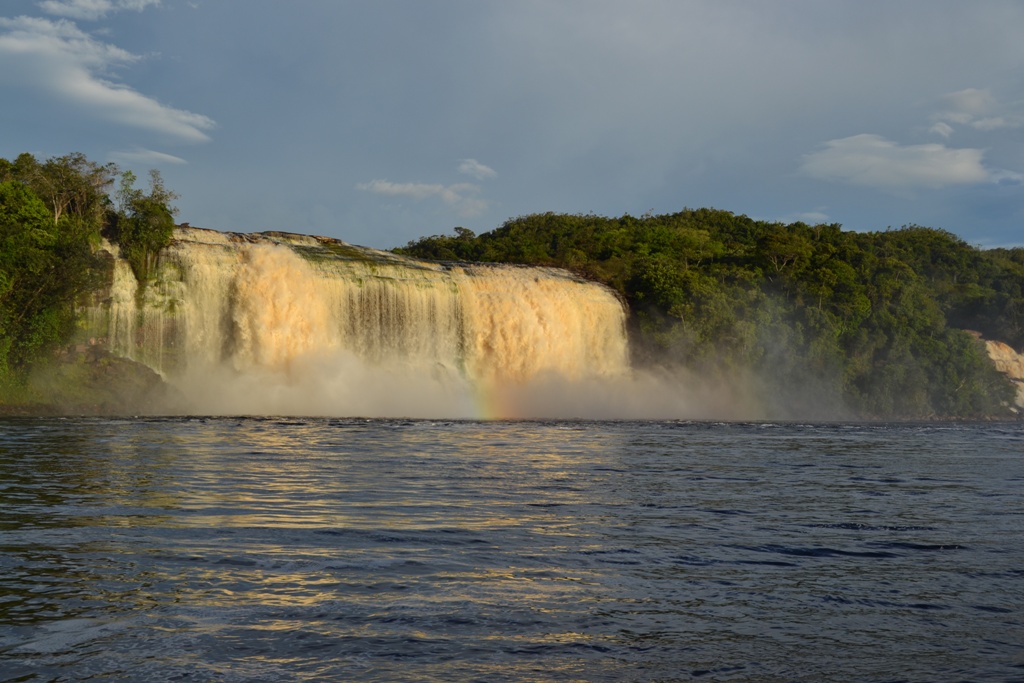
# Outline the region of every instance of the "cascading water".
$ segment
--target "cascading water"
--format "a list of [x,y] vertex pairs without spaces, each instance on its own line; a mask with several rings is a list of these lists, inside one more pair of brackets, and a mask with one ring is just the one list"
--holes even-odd
[[[109,298],[89,311],[92,333],[104,340],[109,350],[151,366],[184,392],[195,412],[447,417],[540,416],[529,404],[527,387],[574,385],[621,379],[629,372],[623,306],[610,290],[556,269],[493,265],[440,264],[417,261],[324,238],[281,234],[239,235],[184,227],[177,230],[174,243],[162,253],[156,279],[140,290],[126,262],[116,258]],[[572,406],[558,399],[571,416]]]

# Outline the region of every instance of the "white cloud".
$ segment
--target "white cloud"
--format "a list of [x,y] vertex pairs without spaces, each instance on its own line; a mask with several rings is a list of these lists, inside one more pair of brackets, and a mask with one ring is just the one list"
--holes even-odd
[[117,151],[109,153],[109,158],[117,163],[132,164],[150,164],[154,165],[165,164],[187,164],[186,160],[176,156],[152,150],[141,148],[136,148],[130,151]]
[[970,127],[976,130],[987,132],[1003,129],[1011,129],[1024,126],[1024,117],[1014,112],[1004,111],[992,93],[986,89],[970,88],[947,94],[942,98],[948,108],[932,117],[937,122],[930,130],[948,138],[953,131],[951,123]]
[[419,201],[435,197],[440,199],[446,204],[455,208],[462,217],[474,217],[482,214],[488,207],[487,201],[471,196],[479,192],[479,187],[469,183],[460,183],[446,186],[440,184],[418,183],[395,183],[390,181],[378,179],[367,183],[361,183],[356,186],[358,190],[371,192],[387,196],[406,197]]
[[955,130],[948,123],[940,121],[936,123],[930,128],[930,132],[940,135],[944,138],[948,138]]
[[822,211],[815,210],[798,213],[795,215],[795,219],[812,225],[824,223],[830,220],[830,216]]
[[[4,54],[37,58],[36,62],[63,60],[73,62],[76,66],[102,71],[108,68],[137,61],[139,57],[118,47],[97,41],[81,30],[72,22],[64,20],[53,21],[42,18],[20,16],[12,19],[0,17],[0,29],[8,29],[0,37],[0,55]],[[23,68],[30,66],[22,63]]]
[[496,177],[497,173],[491,168],[481,163],[474,159],[469,158],[461,160],[457,170],[461,173],[472,176],[480,180],[488,179]]
[[1024,184],[1024,174],[1004,169],[995,169],[990,172],[990,180],[996,184],[1005,185],[1019,185]]
[[160,5],[161,0],[42,0],[36,4],[44,11],[54,15],[83,20],[95,20],[103,17],[108,13],[126,10],[141,11],[148,7]]
[[22,16],[12,19],[0,19],[0,80],[50,92],[105,119],[166,134],[187,142],[200,142],[210,139],[205,132],[215,126],[214,121],[203,115],[167,106],[126,86],[101,77],[113,68],[137,61],[139,57],[120,48],[96,40],[68,20],[57,21]]
[[985,182],[992,179],[990,172],[982,165],[983,149],[953,149],[940,144],[901,145],[874,134],[862,134],[826,142],[822,150],[804,156],[801,171],[814,178],[897,191],[921,188],[934,189],[956,184],[969,184]]
[[985,115],[996,106],[996,100],[990,91],[986,89],[967,88],[963,90],[947,94],[943,99],[951,105],[952,111],[973,116]]
[[1019,117],[1015,120],[1000,116],[994,116],[975,120],[971,122],[971,126],[977,130],[986,131],[991,131],[1000,129],[1013,128],[1019,127],[1023,123]]

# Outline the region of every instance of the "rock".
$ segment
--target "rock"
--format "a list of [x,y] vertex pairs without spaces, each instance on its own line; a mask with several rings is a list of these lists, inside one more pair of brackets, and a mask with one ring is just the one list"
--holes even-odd
[[998,370],[1006,375],[1016,385],[1017,393],[1015,402],[1018,412],[1024,410],[1024,353],[1019,353],[1007,344],[999,341],[985,340],[986,350]]
[[38,397],[39,414],[112,415],[174,414],[182,411],[183,400],[179,393],[150,368],[140,363],[114,355],[93,346],[86,355],[75,354],[35,369],[29,380],[29,388],[33,396]]

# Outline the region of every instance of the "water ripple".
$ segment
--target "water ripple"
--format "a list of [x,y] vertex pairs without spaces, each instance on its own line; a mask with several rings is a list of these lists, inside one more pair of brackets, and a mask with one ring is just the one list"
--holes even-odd
[[444,681],[561,681],[678,680],[749,681],[1019,680],[1024,659],[1024,546],[1024,466],[1019,425],[865,425],[446,421],[196,418],[141,420],[0,420],[0,680]]

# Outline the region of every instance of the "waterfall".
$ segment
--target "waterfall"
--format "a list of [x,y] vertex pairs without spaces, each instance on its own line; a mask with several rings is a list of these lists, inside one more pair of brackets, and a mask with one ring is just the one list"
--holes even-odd
[[629,374],[623,305],[610,290],[557,269],[498,265],[443,264],[418,261],[329,239],[280,233],[236,234],[181,227],[171,246],[161,252],[155,280],[140,290],[126,262],[116,257],[109,295],[87,312],[91,333],[101,338],[111,352],[145,363],[181,389],[195,410],[211,413],[291,413],[364,416],[422,416],[431,417],[536,416],[513,395],[531,386],[576,385],[615,380]]

